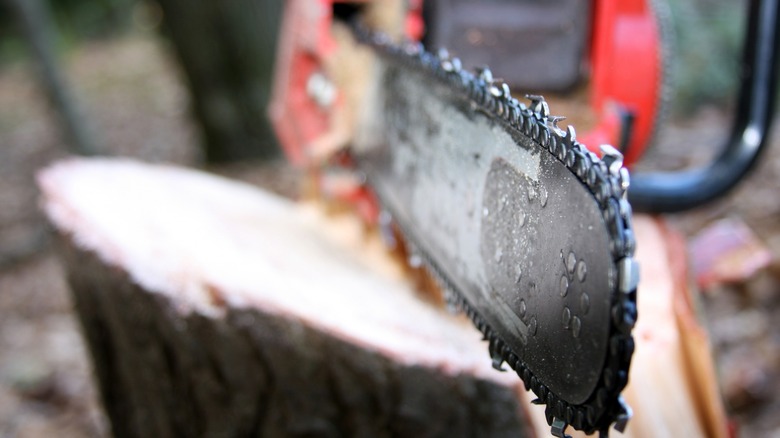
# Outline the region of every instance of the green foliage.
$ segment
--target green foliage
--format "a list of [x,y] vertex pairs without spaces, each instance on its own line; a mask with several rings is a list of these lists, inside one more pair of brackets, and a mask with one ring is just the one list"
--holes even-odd
[[124,29],[131,19],[131,12],[136,0],[47,0],[61,33],[68,38],[82,39],[108,36]]
[[724,105],[732,101],[737,92],[739,69],[747,10],[746,1],[722,0],[669,0],[674,31],[672,63],[671,70],[674,94],[672,100],[673,110],[679,115],[689,114],[704,105]]
[[24,56],[28,48],[24,41],[10,24],[9,16],[4,8],[0,7],[0,67],[5,64]]
[[[143,0],[42,0],[48,5],[50,14],[56,27],[59,40],[56,45],[61,49],[69,47],[83,40],[107,37],[122,31],[127,28],[132,19],[133,6]],[[27,48],[13,15],[4,2],[0,0],[0,66],[16,60],[24,56]]]
[[26,48],[24,41],[20,38],[12,20],[11,12],[4,2],[0,0],[0,66],[6,63],[10,60],[19,58]]

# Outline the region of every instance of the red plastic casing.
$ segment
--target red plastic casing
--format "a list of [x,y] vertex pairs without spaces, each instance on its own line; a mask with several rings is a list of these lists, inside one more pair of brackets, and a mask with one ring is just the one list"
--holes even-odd
[[[594,0],[589,58],[590,62],[591,106],[598,115],[598,121],[592,129],[579,135],[578,139],[596,153],[601,144],[619,145],[624,128],[622,116],[628,112],[634,117],[630,140],[625,151],[625,163],[630,166],[640,158],[653,134],[660,97],[662,63],[657,22],[648,0]],[[274,128],[289,160],[296,166],[317,169],[323,159],[314,149],[337,137],[335,116],[346,103],[337,90],[333,102],[326,107],[319,105],[306,89],[314,74],[328,75],[327,68],[338,46],[332,34],[334,3],[365,3],[370,0],[343,2],[336,0],[287,0],[278,45],[274,86],[269,111]],[[365,218],[373,222],[378,214],[377,203],[364,186],[336,195],[354,203]],[[404,30],[408,39],[419,40],[423,33],[422,0],[410,0]]]
[[640,158],[653,137],[661,98],[663,63],[658,23],[649,0],[596,0],[594,4],[593,27],[591,47],[591,105],[600,117],[597,125],[590,131],[580,136],[579,140],[595,151],[602,144],[620,145],[622,133],[622,115],[627,111],[632,115],[633,121],[628,142],[624,151],[624,161],[629,167]]

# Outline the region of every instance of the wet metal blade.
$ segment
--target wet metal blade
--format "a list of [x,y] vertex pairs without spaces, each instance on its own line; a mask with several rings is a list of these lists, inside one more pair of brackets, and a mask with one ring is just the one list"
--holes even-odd
[[554,125],[543,100],[534,96],[530,109],[511,97],[507,86],[494,83],[488,69],[475,76],[459,69],[457,60],[424,52],[417,46],[399,47],[362,35],[380,54],[353,153],[382,203],[421,256],[489,340],[489,350],[497,369],[506,361],[547,407],[548,422],[571,425],[590,433],[624,421],[628,414],[619,394],[626,383],[633,343],[630,333],[635,317],[636,265],[633,260],[633,240],[630,225],[630,208],[624,198],[628,178],[615,152],[602,162],[574,140],[573,130],[563,134]]

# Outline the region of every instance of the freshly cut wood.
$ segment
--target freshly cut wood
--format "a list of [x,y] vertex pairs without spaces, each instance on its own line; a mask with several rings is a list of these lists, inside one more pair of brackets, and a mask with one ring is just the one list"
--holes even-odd
[[624,393],[636,413],[627,431],[638,437],[678,437],[728,437],[728,422],[718,388],[714,362],[706,332],[699,322],[690,303],[693,299],[686,259],[685,241],[662,220],[645,216],[637,216],[634,222],[637,235],[637,257],[641,265],[641,276],[638,298],[639,319],[633,333],[636,345],[630,376],[630,383]]
[[117,437],[220,436],[525,436],[532,433],[525,418],[522,384],[516,376],[493,371],[478,333],[466,322],[420,300],[374,236],[363,232],[361,224],[347,216],[325,219],[318,208],[300,206],[238,183],[192,171],[125,161],[97,159],[65,161],[44,171],[39,177],[45,211],[63,237],[62,252],[76,307],[90,349],[104,405]]

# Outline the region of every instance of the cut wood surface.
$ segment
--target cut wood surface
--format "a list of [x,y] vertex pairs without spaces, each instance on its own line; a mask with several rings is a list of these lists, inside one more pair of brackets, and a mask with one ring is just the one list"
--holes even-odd
[[687,254],[683,238],[669,229],[663,221],[645,216],[636,216],[634,223],[637,235],[637,255],[641,268],[641,276],[638,297],[639,318],[633,332],[636,345],[630,373],[630,383],[624,394],[636,413],[627,431],[633,434],[651,437],[727,437],[727,420],[718,388],[714,364],[706,332],[699,324],[691,306],[682,304],[692,300],[686,261]]
[[[76,306],[91,351],[100,389],[116,436],[507,436],[550,435],[541,406],[531,406],[520,380],[513,374],[492,370],[486,345],[469,323],[419,299],[404,271],[389,255],[375,233],[367,233],[361,223],[349,215],[327,216],[319,206],[296,204],[245,185],[195,171],[116,160],[71,160],[52,166],[40,175],[44,209],[63,238],[62,250]],[[635,356],[625,397],[636,412],[624,436],[718,436],[725,426],[705,333],[698,327],[685,294],[685,273],[675,267],[681,252],[661,221],[637,216],[638,257],[642,268]]]
[[297,205],[246,186],[196,172],[124,161],[93,160],[63,162],[40,176],[46,213],[65,238],[63,248],[77,310],[91,351],[104,402],[116,436],[523,436],[527,434],[519,394],[523,386],[514,375],[493,372],[480,334],[464,321],[418,299],[396,266],[387,259],[374,237],[365,235],[358,221],[348,217],[325,220],[316,208]]

